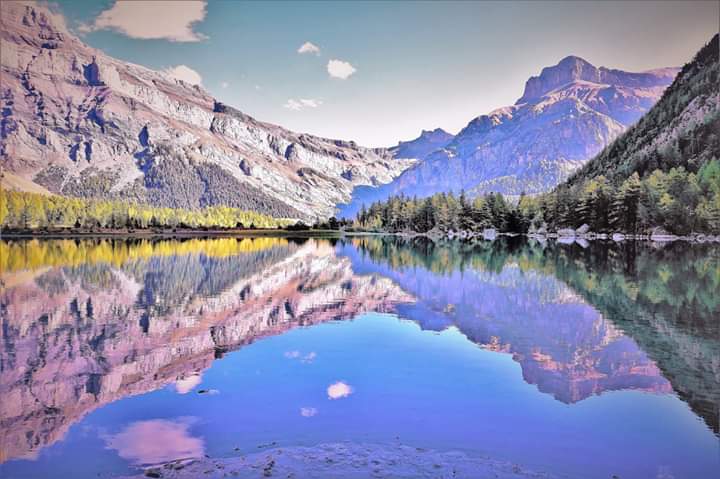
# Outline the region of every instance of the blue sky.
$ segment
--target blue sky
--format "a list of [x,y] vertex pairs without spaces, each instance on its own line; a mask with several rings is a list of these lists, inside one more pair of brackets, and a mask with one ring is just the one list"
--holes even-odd
[[[570,54],[581,56],[593,64],[632,71],[684,64],[718,29],[719,5],[717,1],[604,2],[574,1],[542,2],[380,2],[288,2],[212,1],[205,5],[160,3],[161,14],[141,8],[141,2],[131,2],[119,9],[114,0],[74,0],[55,2],[72,28],[88,43],[113,56],[159,70],[184,65],[198,74],[204,87],[221,100],[260,119],[296,130],[334,138],[351,139],[368,146],[386,146],[417,136],[421,130],[442,127],[454,133],[474,117],[515,102],[521,95],[526,79]],[[332,59],[341,62],[335,73],[345,78],[330,75],[327,65]],[[312,42],[320,51],[297,52],[305,42]]]

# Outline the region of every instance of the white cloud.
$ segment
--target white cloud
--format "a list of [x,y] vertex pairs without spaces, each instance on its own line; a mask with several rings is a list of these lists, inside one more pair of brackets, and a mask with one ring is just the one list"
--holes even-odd
[[339,381],[327,387],[327,391],[328,397],[333,400],[343,398],[348,396],[353,393],[353,388],[349,385],[343,382]]
[[151,0],[147,1],[116,1],[111,8],[104,11],[90,24],[81,24],[78,28],[78,32],[85,33],[100,30],[114,30],[124,34],[129,37],[140,39],[164,39],[177,42],[196,42],[206,39],[206,36],[193,30],[194,24],[203,20],[206,15],[207,1]]
[[327,66],[327,70],[330,76],[336,78],[342,79],[346,79],[350,76],[356,72],[355,67],[349,63],[341,60],[333,59],[328,62]]
[[320,48],[316,45],[308,41],[301,45],[297,51],[300,54],[314,54],[319,55],[320,53]]
[[322,100],[318,99],[289,99],[283,106],[288,109],[298,111],[308,108],[316,108],[323,104]]
[[297,358],[299,357],[301,353],[299,351],[295,350],[291,351],[286,351],[284,354],[285,357],[288,358],[292,359]]
[[220,84],[221,88],[223,89],[227,89],[230,85],[230,83],[226,81],[222,81]]
[[176,79],[184,81],[192,85],[202,85],[202,78],[200,74],[196,71],[189,67],[185,65],[176,65],[178,66],[171,67],[162,71],[165,73]]
[[306,417],[311,417],[315,416],[318,412],[316,408],[310,407],[302,407],[301,409],[300,407],[300,412],[301,416]]

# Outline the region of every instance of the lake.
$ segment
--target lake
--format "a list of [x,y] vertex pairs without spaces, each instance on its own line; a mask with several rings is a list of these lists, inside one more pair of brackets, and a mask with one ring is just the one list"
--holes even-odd
[[[377,477],[395,475],[392,468],[404,464],[408,476],[442,477],[449,466],[466,478],[476,461],[494,461],[512,477],[621,478],[720,478],[720,248],[706,245],[623,243],[560,244],[512,239],[472,243],[366,237],[327,240],[262,237],[173,240],[13,240],[0,242],[0,475],[3,479],[56,477],[99,478],[142,473],[142,467],[185,458],[282,457],[283,450],[301,456],[307,469],[294,477],[322,476],[315,459],[332,474],[333,453],[344,451],[347,468],[361,474],[369,460]],[[248,477],[273,476],[273,467],[248,471]]]

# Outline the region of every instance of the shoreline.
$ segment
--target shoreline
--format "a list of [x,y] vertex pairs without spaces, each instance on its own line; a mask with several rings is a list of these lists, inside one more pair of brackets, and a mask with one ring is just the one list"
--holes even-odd
[[33,230],[0,232],[0,239],[50,239],[83,238],[162,238],[166,239],[179,238],[230,237],[260,237],[264,236],[273,237],[312,237],[343,236],[344,232],[340,230],[301,230],[297,231],[278,229],[254,229],[192,230],[186,229],[168,230],[154,229],[132,230],[84,230],[64,229],[60,230],[35,231]]
[[470,231],[448,232],[432,231],[424,233],[412,232],[385,232],[338,230],[297,230],[275,229],[179,229],[173,230],[153,229],[131,230],[80,230],[67,228],[55,230],[21,230],[1,232],[0,239],[42,239],[115,238],[119,239],[136,238],[178,239],[201,238],[245,238],[268,237],[307,238],[334,238],[372,236],[395,236],[408,239],[417,238],[426,238],[433,241],[444,240],[478,240],[491,241],[501,237],[522,237],[539,241],[553,240],[566,244],[601,241],[610,241],[616,243],[629,241],[658,243],[685,242],[697,244],[720,243],[720,235],[693,233],[686,235],[675,235],[664,232],[660,234],[656,233],[634,234],[617,233],[579,233],[573,234],[553,232],[547,233],[519,233],[486,231],[478,232]]

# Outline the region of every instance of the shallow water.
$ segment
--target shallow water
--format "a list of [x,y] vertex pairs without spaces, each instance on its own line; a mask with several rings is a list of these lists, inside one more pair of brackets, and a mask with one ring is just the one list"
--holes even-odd
[[229,457],[276,448],[341,443],[400,445],[493,458],[562,477],[708,478],[720,473],[719,405],[720,393],[720,250],[702,246],[668,245],[658,249],[638,244],[577,246],[501,241],[472,244],[361,238],[345,240],[221,239],[176,241],[61,240],[0,242],[1,291],[0,374],[0,476],[4,478],[71,477],[108,477],[135,472],[139,467],[189,457]]

